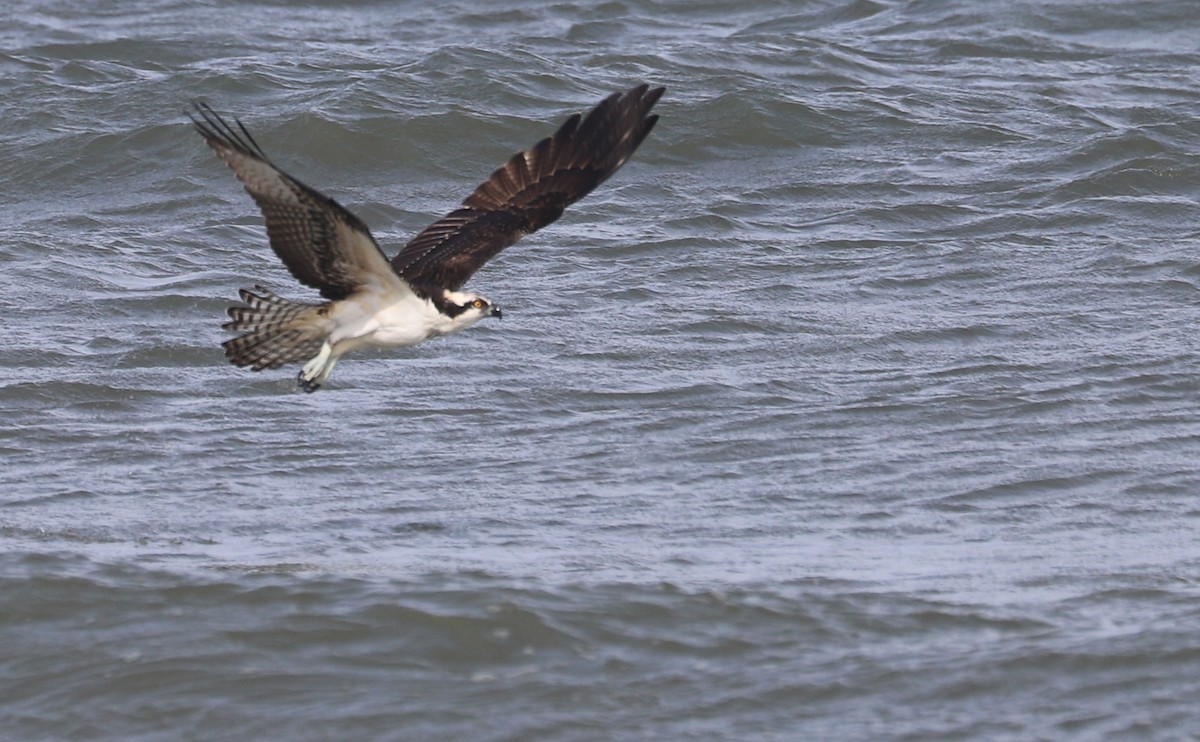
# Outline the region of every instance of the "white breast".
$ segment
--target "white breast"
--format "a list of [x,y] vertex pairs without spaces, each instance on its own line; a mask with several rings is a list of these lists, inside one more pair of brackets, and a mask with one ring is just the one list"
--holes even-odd
[[329,341],[338,355],[363,347],[390,348],[411,346],[437,336],[452,334],[467,328],[482,318],[475,312],[468,312],[453,319],[439,312],[432,302],[418,296],[410,290],[395,291],[391,290],[384,292],[365,291],[334,304],[331,308],[331,316],[337,328],[330,334]]

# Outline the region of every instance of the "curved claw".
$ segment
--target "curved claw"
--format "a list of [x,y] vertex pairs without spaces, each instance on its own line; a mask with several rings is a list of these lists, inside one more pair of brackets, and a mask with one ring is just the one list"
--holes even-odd
[[297,382],[299,387],[306,393],[312,393],[321,387],[321,383],[315,379],[306,379],[303,369],[297,375]]

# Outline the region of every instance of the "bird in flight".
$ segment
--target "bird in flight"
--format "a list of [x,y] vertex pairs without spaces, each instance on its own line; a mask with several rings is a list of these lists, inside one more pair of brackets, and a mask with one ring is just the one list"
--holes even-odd
[[305,360],[297,379],[303,391],[313,392],[326,382],[340,357],[355,349],[404,347],[464,330],[486,317],[501,317],[500,307],[481,295],[462,289],[467,280],[489,260],[521,238],[557,220],[566,207],[591,192],[629,159],[659,119],[649,112],[665,90],[644,85],[608,96],[585,115],[572,114],[553,135],[512,156],[455,209],[414,236],[389,262],[364,222],[339,203],[277,168],[238,119],[231,125],[203,102],[195,102],[190,115],[197,131],[235,174],[264,215],[270,246],[297,281],[318,291],[325,302],[314,304],[288,300],[260,285],[239,291],[243,303],[230,307],[226,329],[242,333],[222,344],[231,363],[257,371]]

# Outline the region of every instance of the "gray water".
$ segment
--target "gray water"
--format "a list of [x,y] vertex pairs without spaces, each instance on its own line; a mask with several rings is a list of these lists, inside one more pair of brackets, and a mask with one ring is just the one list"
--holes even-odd
[[[4,739],[570,740],[899,739],[1187,739],[1200,737],[1200,436],[1197,323],[1200,318],[1200,6],[1193,2],[767,2],[439,3],[16,2],[0,15],[0,327],[0,736]],[[347,357],[319,394],[297,393],[293,368],[255,374],[226,364],[220,348],[225,307],[254,282],[311,301],[269,251],[255,206],[185,121],[192,98],[243,119],[276,162],[361,215],[388,252],[456,204],[502,160],[608,94],[642,81],[666,87],[659,125],[625,169],[553,225],[507,251],[469,283],[505,307],[505,318],[413,349]]]

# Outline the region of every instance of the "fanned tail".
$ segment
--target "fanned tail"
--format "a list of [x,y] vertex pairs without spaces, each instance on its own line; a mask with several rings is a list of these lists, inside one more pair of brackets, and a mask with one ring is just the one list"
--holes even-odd
[[326,305],[305,304],[294,302],[276,295],[261,285],[255,285],[254,290],[242,289],[239,294],[245,305],[231,306],[228,311],[231,321],[223,325],[224,329],[245,333],[223,343],[226,356],[233,364],[243,367],[249,366],[255,371],[277,368],[287,363],[309,359],[321,353],[330,328],[324,316]]

